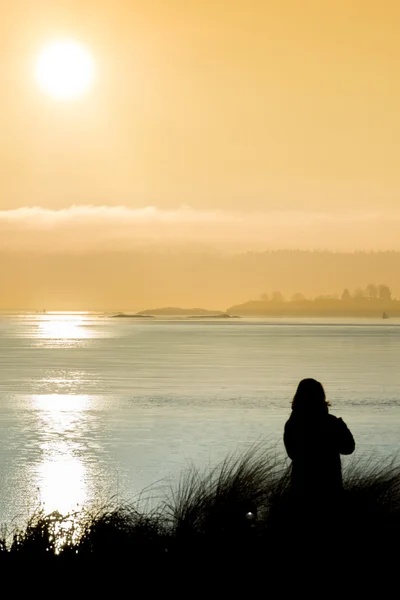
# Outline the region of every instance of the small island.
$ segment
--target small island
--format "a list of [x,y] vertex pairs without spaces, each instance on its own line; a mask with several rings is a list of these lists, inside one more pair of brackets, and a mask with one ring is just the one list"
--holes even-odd
[[138,312],[137,315],[144,316],[168,316],[173,317],[182,316],[202,318],[217,317],[225,313],[221,311],[213,310],[209,310],[201,308],[193,308],[169,307],[164,307],[162,308],[150,309]]

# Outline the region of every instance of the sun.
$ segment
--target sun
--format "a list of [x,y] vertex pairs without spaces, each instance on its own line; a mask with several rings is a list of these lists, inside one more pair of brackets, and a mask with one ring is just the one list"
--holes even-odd
[[43,91],[54,98],[60,100],[71,100],[79,97],[89,90],[94,80],[95,70],[93,58],[84,46],[72,40],[59,40],[48,44],[42,50],[39,55],[36,63],[35,74],[37,82]]

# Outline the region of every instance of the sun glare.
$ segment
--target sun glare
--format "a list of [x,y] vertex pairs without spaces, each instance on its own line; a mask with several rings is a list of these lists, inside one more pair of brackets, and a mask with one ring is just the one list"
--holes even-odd
[[41,317],[38,321],[38,337],[43,339],[74,340],[83,339],[89,337],[88,333],[84,327],[85,323],[84,317],[80,315],[48,315]]
[[69,40],[62,40],[51,43],[43,48],[37,60],[35,73],[37,81],[43,91],[56,99],[63,100],[68,100],[76,98],[82,95],[89,89],[93,82],[95,73],[94,62],[89,52],[77,42]]

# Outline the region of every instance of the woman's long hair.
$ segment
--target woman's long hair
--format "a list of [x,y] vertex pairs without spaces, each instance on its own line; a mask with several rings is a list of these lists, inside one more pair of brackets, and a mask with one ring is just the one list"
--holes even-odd
[[301,380],[299,384],[292,402],[292,410],[294,414],[299,415],[315,416],[328,413],[329,402],[327,401],[324,389],[321,383],[311,378]]

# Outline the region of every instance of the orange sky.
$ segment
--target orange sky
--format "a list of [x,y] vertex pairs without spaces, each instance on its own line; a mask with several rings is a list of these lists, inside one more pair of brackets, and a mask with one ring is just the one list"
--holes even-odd
[[[346,249],[400,248],[398,235],[400,178],[398,163],[400,131],[400,35],[400,3],[396,0],[152,0],[14,0],[2,12],[0,23],[0,187],[0,232],[3,243],[21,247],[46,245],[42,224],[29,209],[38,206],[47,223],[49,250],[61,239],[64,245],[86,244],[87,238],[98,239],[92,232],[107,228],[111,207],[122,207],[112,213],[113,240],[121,222],[124,239],[162,242],[171,238],[216,244],[220,234],[223,243],[242,248],[283,247]],[[91,51],[97,63],[98,79],[90,94],[72,103],[58,103],[42,94],[33,78],[34,61],[42,46],[52,39],[68,36],[77,39]],[[155,207],[150,226],[136,219],[141,210],[148,216],[149,207]],[[90,206],[91,213],[81,220],[72,206]],[[158,226],[172,217],[175,229]],[[100,218],[97,207],[105,207]]]

